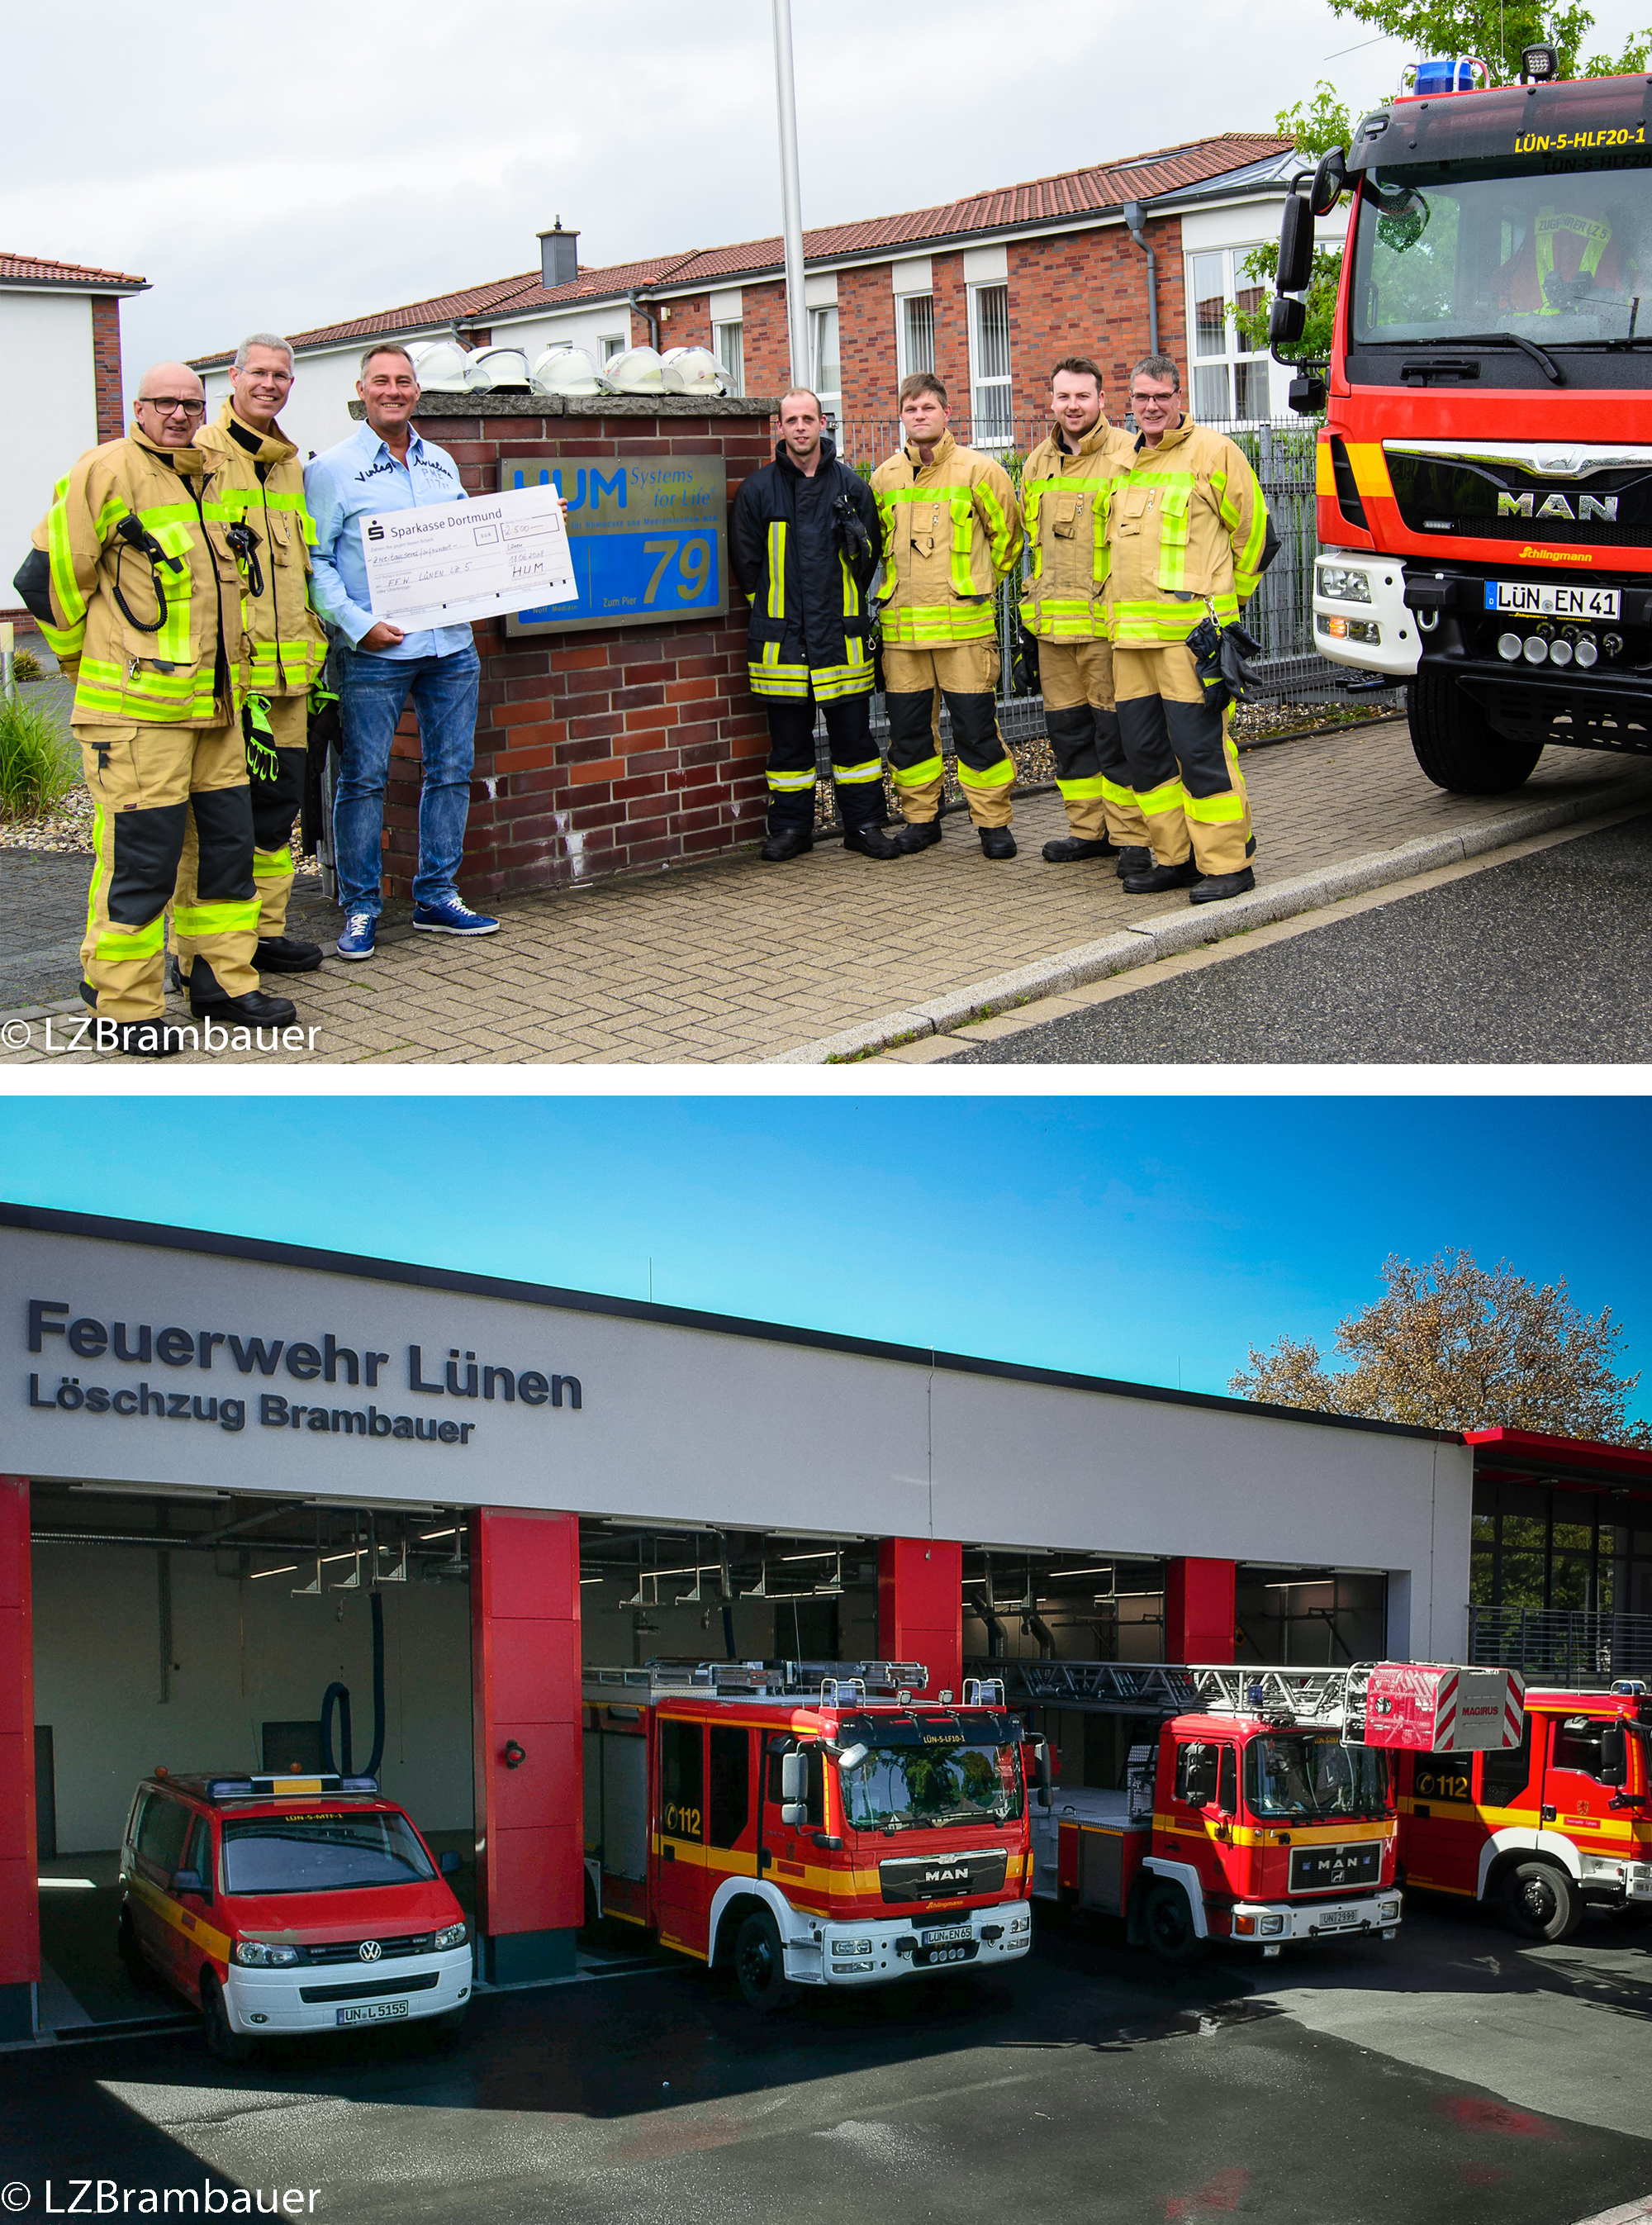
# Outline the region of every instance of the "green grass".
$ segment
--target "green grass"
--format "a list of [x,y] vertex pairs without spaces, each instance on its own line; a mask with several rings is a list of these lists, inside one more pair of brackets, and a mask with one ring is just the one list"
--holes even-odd
[[60,804],[78,781],[78,765],[72,744],[47,712],[22,702],[0,700],[0,818],[30,818],[45,815]]

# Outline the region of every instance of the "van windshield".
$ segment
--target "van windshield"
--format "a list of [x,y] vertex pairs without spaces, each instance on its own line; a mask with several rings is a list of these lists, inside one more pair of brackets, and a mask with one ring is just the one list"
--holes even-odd
[[436,1873],[405,1818],[396,1813],[369,1812],[308,1815],[225,1820],[223,1828],[224,1890],[233,1894],[259,1895],[406,1885],[431,1880]]

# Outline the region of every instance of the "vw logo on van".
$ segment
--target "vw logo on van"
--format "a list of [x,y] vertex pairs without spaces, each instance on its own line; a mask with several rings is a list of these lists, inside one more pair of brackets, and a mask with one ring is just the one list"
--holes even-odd
[[358,1951],[360,1958],[364,1962],[371,1962],[380,1959],[382,1953],[381,1943],[375,1939],[367,1939],[361,1942]]

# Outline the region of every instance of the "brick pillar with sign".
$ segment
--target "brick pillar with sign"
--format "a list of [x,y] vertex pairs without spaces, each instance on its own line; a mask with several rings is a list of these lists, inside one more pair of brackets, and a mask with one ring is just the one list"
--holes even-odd
[[[554,397],[493,391],[485,396],[424,395],[416,428],[453,455],[469,492],[491,493],[540,472],[555,476],[566,498],[580,603],[474,627],[482,667],[475,763],[460,887],[467,901],[483,906],[502,896],[703,859],[761,838],[766,807],[767,725],[746,683],[746,603],[728,569],[726,507],[744,477],[772,457],[770,400],[756,398]],[[409,712],[396,735],[384,809],[386,891],[408,896],[416,856],[420,763],[416,726]]]

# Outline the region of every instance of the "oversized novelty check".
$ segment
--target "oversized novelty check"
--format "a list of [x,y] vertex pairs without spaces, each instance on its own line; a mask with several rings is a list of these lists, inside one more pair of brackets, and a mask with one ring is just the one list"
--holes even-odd
[[554,485],[546,484],[449,504],[362,517],[360,522],[372,616],[411,631],[575,599],[578,593],[560,498]]

